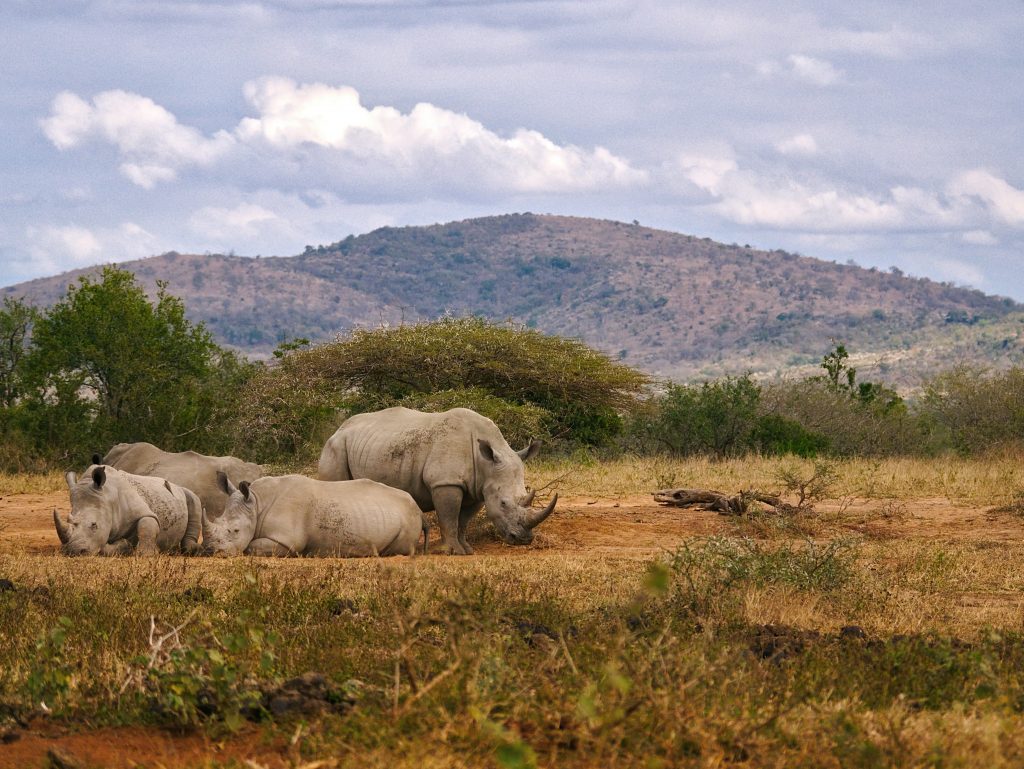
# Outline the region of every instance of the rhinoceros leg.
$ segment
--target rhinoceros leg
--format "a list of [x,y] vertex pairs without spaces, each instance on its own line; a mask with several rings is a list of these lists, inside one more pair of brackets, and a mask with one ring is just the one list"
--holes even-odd
[[137,545],[135,551],[137,555],[146,555],[144,556],[156,555],[159,551],[157,543],[157,537],[159,533],[159,523],[155,518],[149,517],[140,518],[136,525],[137,537]]
[[262,556],[285,557],[292,556],[297,554],[289,548],[273,540],[265,538],[258,538],[251,541],[245,550],[245,554],[255,556]]
[[122,538],[111,543],[106,544],[101,547],[99,554],[102,556],[118,556],[131,554],[134,548],[133,544],[127,539]]
[[482,508],[482,504],[471,504],[464,507],[460,510],[458,522],[458,540],[463,549],[465,554],[470,555],[474,553],[473,549],[469,544],[466,538],[468,529],[469,522],[476,513]]
[[440,552],[445,554],[458,555],[466,555],[466,551],[459,538],[460,516],[462,510],[463,490],[456,486],[445,486],[432,489],[432,498],[437,515],[441,534]]

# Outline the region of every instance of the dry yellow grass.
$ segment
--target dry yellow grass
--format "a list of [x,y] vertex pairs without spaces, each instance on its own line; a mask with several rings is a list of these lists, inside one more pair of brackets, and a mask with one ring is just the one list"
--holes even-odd
[[[748,457],[718,461],[699,457],[680,459],[660,457],[628,457],[610,460],[581,461],[572,459],[543,461],[529,466],[528,477],[537,488],[550,484],[565,495],[612,499],[624,496],[644,495],[664,487],[708,488],[731,492],[752,488],[771,489],[779,487],[779,472],[785,469],[796,469],[807,478],[813,473],[815,462],[797,457]],[[1024,458],[1013,453],[983,458],[940,457],[934,458],[901,457],[878,459],[855,458],[817,461],[829,464],[837,472],[830,497],[837,499],[848,496],[872,499],[907,499],[927,497],[944,497],[954,501],[991,505],[1005,504],[1024,488]]]
[[[284,677],[311,669],[364,682],[364,700],[351,714],[305,725],[293,764],[342,756],[340,766],[747,766],[752,767],[1017,766],[1024,762],[1024,677],[1024,546],[1019,517],[982,509],[1012,501],[1021,481],[1017,457],[984,460],[938,459],[847,460],[835,462],[834,500],[811,528],[818,553],[837,537],[849,540],[841,579],[808,587],[789,579],[802,562],[772,561],[772,552],[810,548],[799,529],[755,528],[710,514],[723,540],[744,545],[762,570],[732,581],[735,558],[703,587],[710,602],[693,610],[685,572],[667,569],[667,587],[652,589],[651,560],[667,562],[678,543],[698,551],[706,540],[677,536],[664,551],[578,544],[571,535],[606,515],[641,526],[668,526],[644,505],[570,503],[559,529],[549,521],[553,546],[533,550],[485,549],[477,558],[309,559],[72,559],[19,551],[11,541],[0,551],[0,574],[17,588],[0,596],[0,697],[20,703],[29,672],[67,661],[73,672],[64,707],[69,719],[151,725],[151,690],[135,686],[117,694],[148,647],[149,616],[165,627],[193,616],[185,631],[190,644],[216,645],[243,610],[255,625],[278,633],[275,674]],[[611,461],[530,463],[527,480],[538,488],[553,481],[566,498],[612,500],[645,496],[658,486],[776,489],[782,468],[811,474],[814,463],[791,458],[752,458],[725,462],[633,458]],[[780,628],[803,644],[779,659],[761,655],[751,641],[767,627]],[[0,480],[0,495],[63,490],[60,473]],[[74,620],[62,652],[48,657],[39,645],[62,615]],[[462,663],[424,696],[416,688],[449,668],[452,646],[462,649]],[[921,518],[921,499],[947,498],[969,507],[940,504],[943,518]],[[246,746],[240,741],[231,756],[212,766],[244,764]],[[268,732],[287,742],[296,729],[288,723]],[[841,627],[862,628],[866,639],[843,637]],[[842,506],[845,496],[869,501],[853,509]],[[244,663],[245,653],[223,652],[232,663]],[[947,527],[939,537],[930,527],[937,520]]]
[[57,471],[40,474],[18,474],[0,473],[0,496],[6,496],[14,494],[45,493],[59,490],[65,486],[64,473]]
[[[770,489],[779,487],[779,471],[794,468],[807,477],[813,473],[815,461],[793,457],[766,457],[754,456],[725,460],[694,457],[681,459],[629,456],[617,459],[595,460],[584,457],[535,461],[527,466],[528,481],[537,489],[549,485],[564,495],[605,499],[645,495],[657,489],[673,486],[737,491],[749,488]],[[879,459],[854,458],[817,461],[830,465],[837,472],[831,495],[834,499],[850,496],[871,499],[909,499],[927,497],[944,497],[954,501],[991,505],[1007,504],[1024,490],[1024,457],[1010,452],[987,457],[969,458],[950,456],[931,458],[900,457]],[[40,474],[0,474],[0,495],[55,492],[64,488],[63,471]],[[298,468],[275,466],[268,468],[272,473],[298,472],[316,476],[315,465]]]

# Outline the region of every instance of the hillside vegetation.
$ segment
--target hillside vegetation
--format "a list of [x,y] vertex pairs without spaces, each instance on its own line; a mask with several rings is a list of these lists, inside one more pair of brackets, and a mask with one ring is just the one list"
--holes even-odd
[[[385,228],[327,245],[310,246],[299,256],[265,258],[171,253],[125,264],[154,293],[157,279],[167,281],[170,293],[182,297],[192,321],[203,321],[215,339],[250,354],[268,354],[279,342],[291,338],[328,339],[353,327],[433,319],[446,313],[513,320],[548,333],[574,337],[646,371],[682,380],[744,372],[769,373],[818,362],[836,338],[860,353],[859,366],[874,365],[895,385],[914,386],[922,373],[962,362],[1002,365],[1021,358],[1024,309],[1013,301],[934,281],[828,262],[781,251],[767,251],[617,222],[520,213],[424,227]],[[36,305],[54,303],[80,271],[2,289],[2,296],[24,296]]]

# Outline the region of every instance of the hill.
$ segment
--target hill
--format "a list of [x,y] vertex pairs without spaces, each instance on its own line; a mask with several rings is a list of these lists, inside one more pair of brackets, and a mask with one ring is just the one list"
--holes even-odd
[[[1013,301],[945,283],[823,261],[778,250],[767,251],[623,223],[547,215],[516,214],[421,227],[386,228],[306,250],[298,256],[254,258],[170,253],[123,264],[151,288],[159,279],[184,300],[192,320],[205,322],[218,340],[252,354],[266,354],[284,338],[324,339],[352,327],[434,318],[446,312],[514,320],[548,332],[577,337],[646,370],[682,380],[745,371],[769,373],[818,362],[835,338],[857,352],[860,365],[878,363],[889,380],[909,384],[925,370],[962,361],[1000,364],[1020,359],[1024,340],[1024,308]],[[0,295],[24,295],[37,304],[50,304],[84,270],[6,287]]]

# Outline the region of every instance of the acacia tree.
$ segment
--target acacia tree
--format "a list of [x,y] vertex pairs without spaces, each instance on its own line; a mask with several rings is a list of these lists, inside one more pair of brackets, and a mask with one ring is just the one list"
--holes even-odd
[[460,406],[472,408],[496,421],[508,440],[517,444],[533,436],[592,445],[607,442],[623,428],[621,413],[632,409],[649,378],[577,340],[546,335],[531,329],[495,323],[477,317],[459,318],[446,317],[432,322],[361,330],[309,349],[283,351],[278,363],[253,379],[245,392],[240,429],[258,443],[262,458],[321,449],[324,431],[337,427],[340,411],[349,414],[400,405],[434,411]]
[[41,316],[35,324],[30,351],[25,362],[27,390],[25,407],[29,430],[41,447],[77,452],[100,448],[102,444],[124,440],[149,440],[168,448],[177,445],[182,437],[196,430],[208,416],[209,404],[203,395],[203,384],[211,380],[220,362],[219,350],[204,327],[188,322],[181,300],[168,294],[166,283],[159,283],[155,301],[151,302],[132,273],[108,265],[96,279],[85,276],[69,288],[65,297]]

